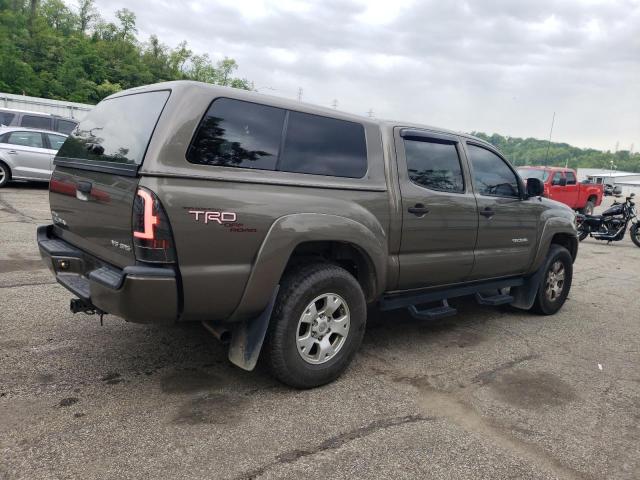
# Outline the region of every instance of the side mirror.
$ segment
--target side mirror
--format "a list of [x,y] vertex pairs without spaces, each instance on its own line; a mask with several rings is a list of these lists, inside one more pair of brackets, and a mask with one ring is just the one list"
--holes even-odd
[[560,178],[559,183],[560,186],[566,186],[567,184],[567,180],[564,176],[563,178]]
[[528,178],[526,182],[526,188],[527,196],[530,197],[541,196],[544,191],[544,186],[541,180],[537,178]]

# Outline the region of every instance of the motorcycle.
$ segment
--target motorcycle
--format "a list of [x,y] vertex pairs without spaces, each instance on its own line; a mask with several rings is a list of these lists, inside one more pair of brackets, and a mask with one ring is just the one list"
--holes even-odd
[[633,199],[636,195],[633,193],[622,202],[614,201],[613,205],[602,213],[602,215],[576,215],[576,220],[579,240],[581,241],[590,236],[595,239],[611,242],[614,241],[619,241],[623,239],[630,222],[631,222],[630,233],[632,241],[636,246],[640,247],[640,224],[637,219],[637,215]]

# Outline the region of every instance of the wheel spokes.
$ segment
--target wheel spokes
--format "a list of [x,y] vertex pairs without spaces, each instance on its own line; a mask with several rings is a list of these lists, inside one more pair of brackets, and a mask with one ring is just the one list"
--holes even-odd
[[325,314],[330,317],[342,306],[342,301],[339,297],[335,296],[328,296],[326,300],[326,305],[324,311]]

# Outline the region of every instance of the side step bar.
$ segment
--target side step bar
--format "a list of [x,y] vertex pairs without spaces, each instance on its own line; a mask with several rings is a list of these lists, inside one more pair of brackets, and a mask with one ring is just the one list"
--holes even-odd
[[[389,295],[382,298],[379,302],[379,309],[385,311],[407,308],[412,317],[419,320],[433,320],[448,317],[457,314],[457,310],[448,304],[448,299],[465,296],[474,295],[477,302],[483,305],[497,306],[511,303],[515,301],[514,296],[500,293],[501,288],[519,287],[526,281],[521,277],[511,278],[470,284],[444,289],[407,294]],[[427,303],[440,302],[440,306],[420,309],[418,305],[429,304]],[[485,296],[480,292],[495,291],[497,294]]]
[[495,306],[509,304],[514,301],[514,297],[510,295],[504,294],[499,293],[495,295],[485,297],[479,292],[474,295],[478,304],[484,305]]
[[434,302],[438,302],[442,300],[472,295],[484,291],[488,291],[499,290],[503,288],[522,286],[526,280],[522,277],[514,277],[505,279],[462,285],[444,289],[430,290],[412,293],[392,294],[384,296],[379,302],[379,309],[385,311],[399,309],[408,307],[412,305],[419,305]]
[[446,299],[442,301],[442,305],[437,307],[428,308],[420,310],[414,305],[409,306],[408,309],[412,317],[418,320],[434,320],[448,317],[453,316],[457,314],[457,310],[449,305]]

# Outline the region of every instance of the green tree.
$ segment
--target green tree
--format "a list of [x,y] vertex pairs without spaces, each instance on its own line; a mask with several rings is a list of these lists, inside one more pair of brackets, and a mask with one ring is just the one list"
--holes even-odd
[[234,59],[225,58],[216,63],[206,54],[195,55],[184,41],[175,48],[169,48],[154,34],[145,42],[138,41],[135,13],[125,8],[116,12],[117,23],[102,21],[93,0],[78,0],[77,9],[71,10],[63,0],[0,0],[0,90],[6,92],[93,103],[121,89],[168,80],[191,79],[248,89],[249,81],[234,76],[238,66]]

